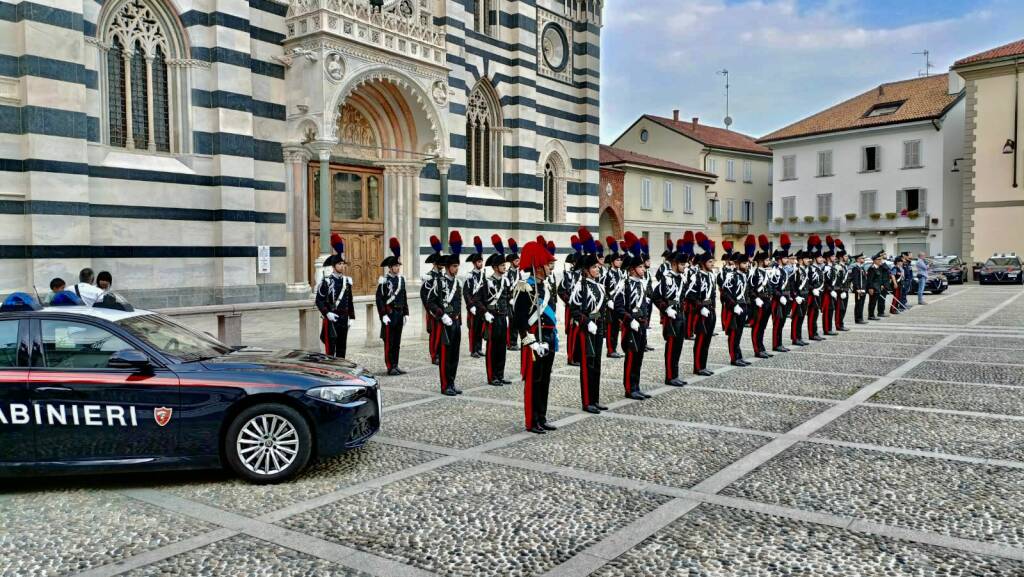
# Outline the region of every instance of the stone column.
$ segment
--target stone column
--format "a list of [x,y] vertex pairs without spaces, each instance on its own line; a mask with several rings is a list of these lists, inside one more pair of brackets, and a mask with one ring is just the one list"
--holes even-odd
[[[331,152],[338,141],[331,139],[321,139],[314,142],[309,146],[317,153],[320,164],[319,168],[320,178],[319,188],[320,222],[319,232],[320,236],[320,252],[318,256],[316,265],[323,262],[331,253],[333,249],[330,245],[332,204],[331,200],[330,161]],[[311,280],[314,284],[319,282],[319,278],[315,274]],[[314,269],[319,268],[314,265]]]
[[[448,173],[454,159],[446,158],[437,158],[435,162],[440,175],[440,212],[439,216],[440,222],[440,237],[443,242],[447,242],[448,232]],[[416,247],[417,259],[418,261],[418,247]]]
[[290,261],[286,291],[291,298],[304,298],[311,293],[311,283],[308,250],[309,237],[307,208],[308,204],[307,185],[307,169],[311,154],[308,148],[298,143],[291,143],[284,146],[284,154],[286,177],[286,191],[288,195],[286,227],[288,243],[287,247]]

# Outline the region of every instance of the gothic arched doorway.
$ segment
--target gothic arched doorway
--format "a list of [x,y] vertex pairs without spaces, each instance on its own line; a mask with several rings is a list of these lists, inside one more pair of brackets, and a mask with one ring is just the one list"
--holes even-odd
[[605,238],[609,235],[621,240],[623,234],[623,226],[611,207],[607,207],[600,214],[599,224],[600,238]]

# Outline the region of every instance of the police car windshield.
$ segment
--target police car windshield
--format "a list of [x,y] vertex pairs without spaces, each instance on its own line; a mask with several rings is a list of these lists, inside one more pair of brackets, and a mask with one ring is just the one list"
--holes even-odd
[[1017,258],[1001,257],[992,257],[986,262],[986,266],[1008,266],[1017,265],[1018,263]]
[[233,350],[226,345],[207,335],[193,331],[159,315],[142,315],[123,319],[116,322],[138,338],[167,356],[180,362],[189,362],[218,357],[229,353]]

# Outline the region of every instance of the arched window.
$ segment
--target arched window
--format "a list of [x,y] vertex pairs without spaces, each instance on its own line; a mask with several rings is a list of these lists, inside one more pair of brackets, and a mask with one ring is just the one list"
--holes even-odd
[[489,187],[500,187],[502,182],[501,157],[503,146],[503,132],[500,105],[492,87],[485,78],[480,81],[470,94],[467,106],[466,136],[467,140],[466,158],[467,170],[467,181],[469,185]]
[[550,162],[545,164],[544,179],[544,222],[555,222],[556,218],[557,196],[557,185],[553,169]]
[[100,45],[107,51],[102,61],[105,76],[104,91],[106,106],[106,142],[113,147],[163,152],[181,151],[185,140],[182,136],[185,115],[179,113],[183,106],[179,99],[187,83],[187,75],[176,70],[172,72],[170,65],[185,56],[186,45],[172,17],[159,5],[151,4],[145,0],[127,0],[107,3],[108,11],[101,19],[102,32]]
[[545,222],[557,223],[566,221],[568,181],[571,177],[564,152],[564,147],[554,141],[544,148],[541,162],[538,166],[538,176],[542,178],[542,188],[543,218]]
[[475,0],[474,11],[474,30],[480,33],[490,35],[492,31],[491,20],[491,14],[498,0]]

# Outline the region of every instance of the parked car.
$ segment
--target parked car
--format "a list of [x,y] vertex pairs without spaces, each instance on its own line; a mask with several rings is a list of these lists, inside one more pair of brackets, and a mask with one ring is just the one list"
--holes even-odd
[[936,272],[944,274],[949,284],[963,284],[967,279],[967,269],[966,264],[958,255],[936,255],[928,259],[930,270]]
[[0,476],[30,476],[39,473],[59,474],[226,467],[253,483],[276,483],[293,477],[316,459],[363,446],[379,429],[382,405],[378,382],[351,361],[303,351],[278,351],[229,346],[154,312],[139,310],[109,297],[92,307],[83,306],[72,292],[56,294],[52,306],[43,307],[26,293],[13,293],[0,307]]
[[[929,275],[925,287],[925,291],[934,294],[940,294],[948,289],[949,283],[947,278],[944,273],[939,272],[932,268],[929,268]],[[918,289],[918,280],[915,274],[912,280],[911,290],[912,294],[916,294]],[[911,270],[916,270],[917,259],[911,260]],[[930,258],[928,259],[929,267],[933,266]]]
[[979,271],[979,284],[1024,284],[1024,273],[1022,273],[1022,263],[1021,258],[1014,253],[1002,254],[995,254],[984,263]]

